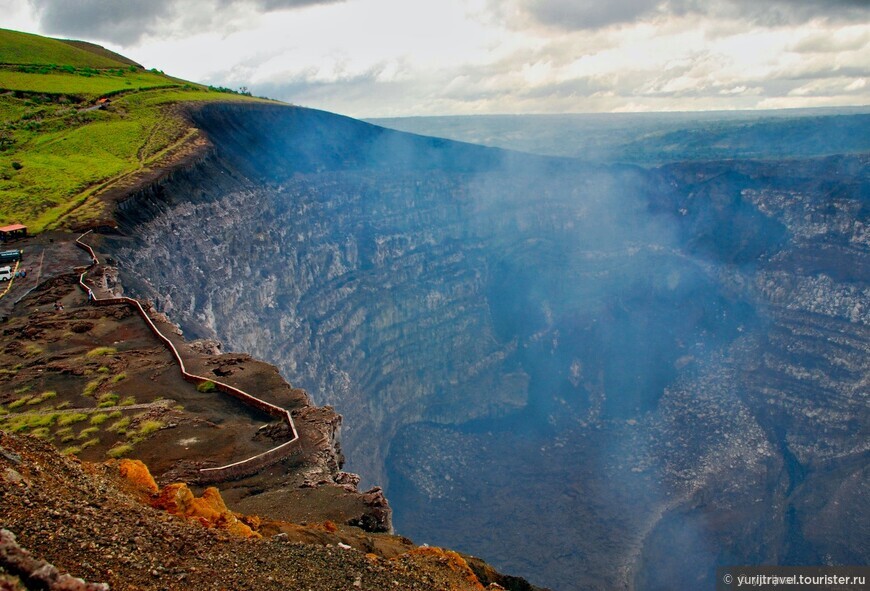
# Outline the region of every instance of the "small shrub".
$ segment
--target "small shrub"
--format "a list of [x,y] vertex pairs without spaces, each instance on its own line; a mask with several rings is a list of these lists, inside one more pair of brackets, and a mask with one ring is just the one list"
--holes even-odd
[[128,444],[121,444],[113,447],[106,452],[107,456],[115,459],[123,457],[129,454],[133,450],[133,446]]
[[74,455],[80,453],[82,450],[82,448],[77,446],[71,446],[66,448],[65,448],[60,452],[64,455]]
[[75,435],[71,433],[63,435],[60,439],[61,443],[67,443],[71,441],[75,440]]
[[14,170],[21,170],[23,167],[23,165],[18,161],[12,161],[11,165]]
[[113,419],[121,417],[123,413],[120,410],[116,410],[109,413],[108,418]]
[[118,403],[118,406],[131,406],[136,404],[136,400],[134,396],[130,396],[126,397]]
[[71,406],[71,402],[69,401],[64,401],[62,402],[56,406],[56,409],[59,410],[65,409]]
[[109,373],[110,371],[110,369],[109,368],[105,366],[102,366],[97,369],[98,374],[99,373]]
[[206,381],[199,383],[196,387],[197,390],[202,393],[209,393],[215,391],[216,385],[211,381]]
[[122,372],[122,373],[115,375],[111,380],[112,383],[117,383],[127,378],[127,377],[126,373]]

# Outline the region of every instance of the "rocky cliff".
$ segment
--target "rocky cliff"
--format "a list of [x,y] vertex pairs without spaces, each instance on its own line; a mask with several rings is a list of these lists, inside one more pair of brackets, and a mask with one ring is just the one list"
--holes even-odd
[[392,132],[306,108],[214,106],[191,114],[214,147],[200,162],[121,204],[122,236],[106,242],[132,292],[151,298],[192,336],[212,337],[275,363],[286,377],[347,417],[341,441],[351,469],[389,488],[399,529],[421,539],[482,553],[501,565],[563,588],[657,587],[663,581],[709,579],[715,563],[849,563],[866,551],[867,539],[841,537],[853,520],[869,513],[860,491],[866,484],[868,337],[866,157],[674,165],[652,171],[529,156]]

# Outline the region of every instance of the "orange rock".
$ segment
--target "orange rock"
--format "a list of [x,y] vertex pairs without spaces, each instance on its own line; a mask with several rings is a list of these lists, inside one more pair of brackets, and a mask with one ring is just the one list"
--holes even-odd
[[461,586],[451,585],[451,590],[473,590],[485,591],[483,586],[465,559],[456,552],[435,547],[417,547],[396,558],[408,557],[417,562],[436,564],[440,568],[446,567],[456,575],[457,579],[461,582]]
[[261,524],[260,518],[256,516],[239,516],[228,509],[218,489],[214,487],[207,488],[200,497],[196,497],[185,483],[174,483],[159,489],[147,466],[139,460],[122,459],[118,464],[119,473],[129,483],[135,491],[141,493],[145,500],[154,507],[199,523],[205,527],[222,529],[243,538],[263,537],[255,531]]
[[238,517],[242,523],[248,525],[251,529],[256,531],[260,529],[263,524],[262,520],[259,516],[255,515],[239,515]]
[[165,486],[159,494],[152,502],[153,506],[164,510],[172,514],[182,516],[187,516],[188,509],[194,496],[185,483],[176,483]]
[[222,529],[238,536],[247,538],[262,537],[247,524],[240,521],[238,517],[227,508],[218,489],[214,487],[207,488],[199,498],[195,497],[187,485],[182,482],[165,486],[151,503],[155,507],[199,523],[205,527]]
[[331,532],[335,532],[339,529],[338,528],[334,522],[329,520],[323,522],[322,527],[324,531]]
[[150,495],[158,492],[158,487],[147,466],[141,460],[123,459],[119,462],[119,474],[136,488]]

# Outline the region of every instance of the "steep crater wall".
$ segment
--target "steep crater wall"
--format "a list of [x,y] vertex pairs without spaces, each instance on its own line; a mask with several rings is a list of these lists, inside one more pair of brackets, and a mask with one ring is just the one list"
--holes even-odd
[[[399,531],[425,541],[468,550],[544,583],[573,580],[579,588],[652,587],[665,580],[709,578],[716,563],[807,562],[826,552],[849,557],[806,511],[828,502],[824,476],[840,483],[846,511],[826,506],[829,519],[847,524],[855,506],[856,458],[867,451],[852,437],[869,416],[859,394],[867,372],[866,252],[866,182],[854,160],[775,164],[695,164],[649,172],[627,167],[597,167],[402,134],[308,109],[212,105],[192,115],[215,146],[202,162],[131,198],[121,209],[123,237],[111,241],[127,286],[153,300],[192,336],[213,337],[277,364],[288,379],[344,415],[343,446],[351,469],[388,486]],[[841,263],[842,256],[859,264],[857,273]],[[812,443],[824,432],[825,446]]]

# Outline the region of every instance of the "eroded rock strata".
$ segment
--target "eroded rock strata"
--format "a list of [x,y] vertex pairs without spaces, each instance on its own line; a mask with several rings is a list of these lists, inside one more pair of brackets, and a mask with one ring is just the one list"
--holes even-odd
[[396,505],[398,529],[418,539],[492,556],[495,564],[562,588],[655,587],[678,580],[689,588],[711,577],[715,563],[851,563],[867,554],[868,540],[851,524],[866,517],[868,403],[867,158],[862,156],[793,161],[676,164],[651,171],[534,157],[390,132],[347,119],[304,109],[210,106],[192,115],[214,146],[198,165],[130,198],[121,208],[122,236],[107,242],[133,292],[151,298],[192,336],[213,337],[275,363],[285,376],[346,416],[342,442],[351,468],[385,487]]

